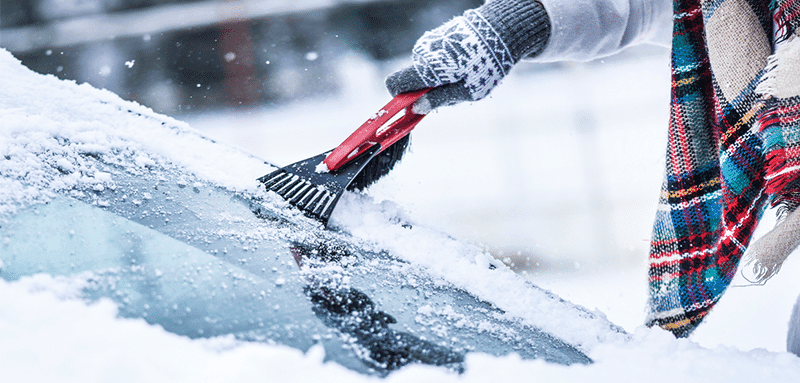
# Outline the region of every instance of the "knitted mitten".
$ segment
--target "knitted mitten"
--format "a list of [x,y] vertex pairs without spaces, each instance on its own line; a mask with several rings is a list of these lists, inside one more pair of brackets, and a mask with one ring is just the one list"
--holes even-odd
[[394,95],[424,88],[435,88],[415,104],[414,111],[423,114],[440,106],[450,105],[465,101],[475,101],[486,97],[491,91],[520,59],[527,56],[534,56],[543,50],[549,38],[551,28],[549,19],[542,5],[535,0],[490,0],[481,7],[468,11],[437,28],[424,34],[416,43],[412,52],[412,65],[390,75],[386,81],[387,88]]

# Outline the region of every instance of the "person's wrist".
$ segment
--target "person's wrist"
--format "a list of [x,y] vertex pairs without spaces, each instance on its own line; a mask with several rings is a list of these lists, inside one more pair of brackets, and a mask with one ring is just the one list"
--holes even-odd
[[541,3],[534,0],[490,0],[475,10],[490,23],[505,44],[515,62],[525,57],[533,57],[540,53],[546,46],[550,36],[551,28],[549,17]]

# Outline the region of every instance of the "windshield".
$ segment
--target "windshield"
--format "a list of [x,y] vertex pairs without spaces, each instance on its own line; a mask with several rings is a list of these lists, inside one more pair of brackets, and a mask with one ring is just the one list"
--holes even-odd
[[507,318],[499,309],[428,275],[426,271],[384,253],[365,250],[340,234],[287,218],[257,199],[203,183],[172,169],[133,174],[111,165],[97,164],[114,178],[113,187],[77,190],[28,208],[9,218],[0,230],[4,241],[0,253],[4,265],[0,275],[10,281],[37,273],[85,279],[84,298],[91,300],[110,297],[119,307],[121,316],[142,318],[169,331],[194,338],[232,334],[241,340],[284,344],[304,351],[318,343],[324,345],[328,359],[362,372],[383,374],[414,361],[461,370],[465,353],[473,351],[502,355],[514,352],[525,358],[539,358],[562,364],[591,362],[581,351],[550,335]]

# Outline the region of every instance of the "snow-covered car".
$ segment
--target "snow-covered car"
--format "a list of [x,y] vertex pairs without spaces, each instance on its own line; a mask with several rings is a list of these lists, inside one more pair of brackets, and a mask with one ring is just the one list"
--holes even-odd
[[[193,339],[233,336],[237,341],[285,345],[305,352],[317,344],[324,347],[326,358],[350,369],[380,376],[411,363],[429,364],[461,371],[466,353],[509,354],[566,365],[592,363],[581,349],[603,337],[625,336],[622,331],[603,318],[541,290],[476,249],[407,222],[387,208],[351,193],[344,197],[341,214],[381,213],[379,221],[364,224],[379,228],[395,242],[359,236],[351,225],[328,230],[261,188],[255,178],[275,169],[270,163],[205,137],[182,123],[103,91],[31,72],[5,51],[0,50],[2,126],[0,130],[0,276],[8,284],[43,274],[74,287],[84,302],[112,301],[122,318],[139,318],[166,331]],[[397,242],[410,246],[408,251],[397,251]]]

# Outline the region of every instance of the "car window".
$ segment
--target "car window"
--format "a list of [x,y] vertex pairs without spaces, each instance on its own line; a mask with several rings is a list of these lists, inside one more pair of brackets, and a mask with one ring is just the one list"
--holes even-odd
[[357,371],[382,375],[409,363],[425,363],[460,370],[466,353],[475,351],[498,355],[514,352],[525,358],[539,358],[559,364],[589,363],[590,359],[574,347],[546,333],[510,319],[498,309],[388,254],[363,248],[343,234],[332,232],[261,203],[259,198],[208,185],[174,169],[133,173],[102,163],[97,164],[115,180],[109,187],[75,190],[60,195],[45,204],[33,205],[8,218],[0,230],[1,277],[10,281],[39,272],[85,279],[84,297],[89,300],[112,298],[124,317],[142,318],[173,333],[196,338],[232,334],[240,340],[283,344],[303,350],[321,342],[328,358]]

